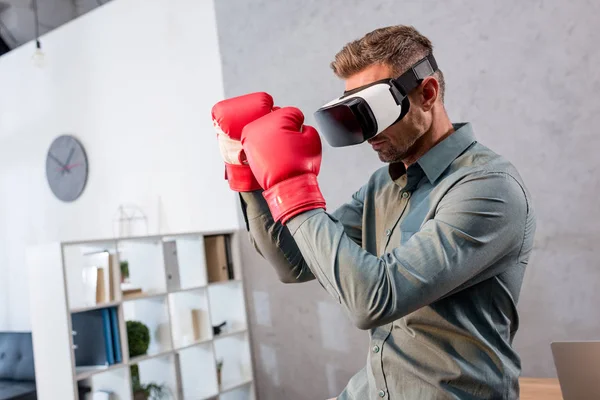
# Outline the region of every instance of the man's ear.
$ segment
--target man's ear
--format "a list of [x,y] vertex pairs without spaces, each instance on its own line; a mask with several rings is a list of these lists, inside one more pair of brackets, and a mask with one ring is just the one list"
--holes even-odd
[[419,89],[421,104],[424,111],[429,111],[433,106],[437,99],[439,95],[439,83],[435,77],[429,76],[424,79],[420,86],[420,91]]

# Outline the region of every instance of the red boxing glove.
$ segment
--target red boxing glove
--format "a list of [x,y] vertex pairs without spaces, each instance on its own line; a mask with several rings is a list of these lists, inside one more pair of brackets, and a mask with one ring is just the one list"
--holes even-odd
[[245,159],[240,139],[245,125],[271,112],[273,108],[273,99],[268,93],[258,92],[224,100],[215,104],[212,109],[212,117],[218,140],[221,154],[225,162],[225,174],[231,189],[240,192],[252,191],[261,189]]
[[250,166],[258,181],[265,190],[263,194],[268,204],[275,221],[280,221],[284,224],[293,217],[305,211],[318,208],[325,208],[326,204],[318,186],[317,177],[320,169],[321,157],[321,142],[317,132],[313,127],[304,125],[304,116],[299,109],[292,107],[285,107],[271,113],[249,124],[243,129],[241,142]]

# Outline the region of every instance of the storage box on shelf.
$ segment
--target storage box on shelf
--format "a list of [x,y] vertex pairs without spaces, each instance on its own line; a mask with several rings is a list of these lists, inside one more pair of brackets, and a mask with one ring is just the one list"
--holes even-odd
[[149,394],[158,398],[182,400],[221,399],[251,400],[255,399],[243,283],[236,241],[240,232],[213,232],[49,244],[29,248],[27,258],[29,271],[31,315],[39,400],[86,400],[92,392],[111,392],[111,400],[146,400]]

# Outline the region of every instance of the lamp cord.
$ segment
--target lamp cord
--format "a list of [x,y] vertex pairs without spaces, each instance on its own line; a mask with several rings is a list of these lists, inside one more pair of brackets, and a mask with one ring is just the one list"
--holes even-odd
[[37,0],[32,0],[32,4],[34,13],[35,23],[35,30],[36,46],[39,50],[41,47],[40,41],[39,38],[39,26],[38,9],[38,5]]

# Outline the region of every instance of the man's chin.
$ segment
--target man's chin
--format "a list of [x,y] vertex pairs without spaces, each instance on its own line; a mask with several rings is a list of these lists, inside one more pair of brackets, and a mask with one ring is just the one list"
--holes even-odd
[[400,155],[395,152],[392,154],[388,151],[379,150],[379,151],[376,150],[378,156],[380,160],[381,161],[385,163],[392,163],[399,162],[403,159]]
[[378,152],[377,155],[378,153],[378,158],[379,158],[381,162],[387,163],[391,162],[387,160],[390,159],[385,155],[381,153]]

